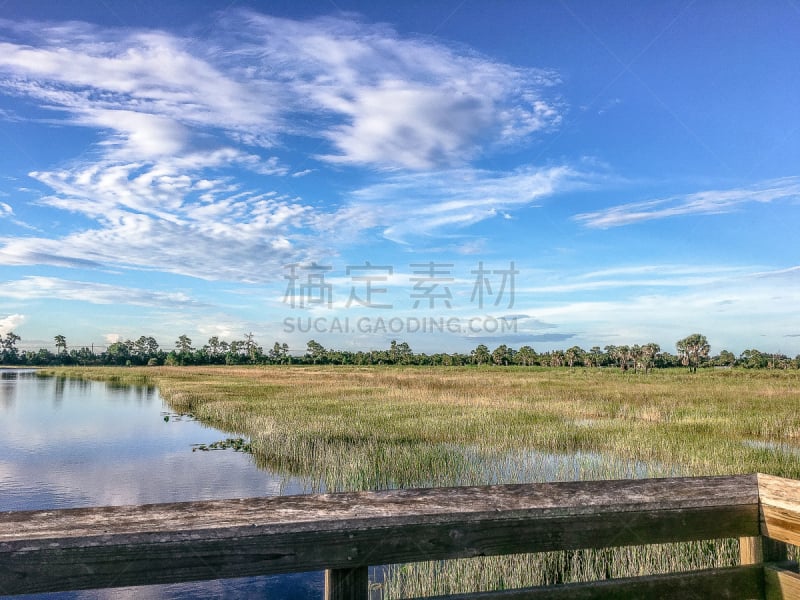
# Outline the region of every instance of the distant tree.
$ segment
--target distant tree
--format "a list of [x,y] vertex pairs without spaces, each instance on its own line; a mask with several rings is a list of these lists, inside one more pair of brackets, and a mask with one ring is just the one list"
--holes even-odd
[[56,356],[47,349],[45,348],[41,348],[35,353],[30,353],[27,357],[28,364],[39,366],[47,366],[56,364]]
[[105,354],[106,358],[105,362],[109,364],[120,365],[125,365],[130,358],[130,349],[128,345],[121,341],[117,341],[108,346]]
[[209,354],[213,357],[218,355],[220,351],[220,341],[218,336],[213,336],[208,340],[208,344]]
[[58,354],[66,353],[67,347],[66,339],[64,335],[59,334],[54,337],[55,346]]
[[244,351],[249,360],[249,362],[253,363],[257,362],[259,356],[263,353],[261,348],[257,344],[254,339],[254,334],[250,332],[245,334],[244,347]]
[[599,367],[602,353],[601,347],[597,346],[593,346],[589,351],[587,355],[587,359],[590,359],[592,364],[587,365],[592,366]]
[[648,374],[650,369],[654,366],[657,355],[659,354],[661,350],[659,345],[655,343],[647,343],[640,347],[638,351],[637,364],[640,367],[644,370],[645,374]]
[[21,337],[10,331],[2,338],[0,338],[0,348],[2,348],[2,363],[7,364],[16,364],[19,360],[18,350],[16,347],[17,342],[21,340]]
[[554,350],[550,352],[550,358],[549,362],[550,366],[555,367],[560,367],[564,365],[565,359],[565,354],[563,350]]
[[584,360],[585,352],[583,349],[578,346],[573,346],[564,352],[564,357],[567,364],[571,369],[574,366],[576,362],[581,362]]
[[155,338],[151,336],[146,337],[147,343],[147,354],[152,357],[154,357],[158,354],[159,350],[159,345]]
[[735,365],[736,361],[736,356],[731,352],[727,350],[722,350],[715,360],[715,364],[719,366],[723,366],[730,367]]
[[475,364],[479,365],[488,363],[492,359],[487,346],[483,344],[479,344],[471,353],[471,361]]
[[662,351],[657,354],[655,362],[655,366],[662,368],[672,368],[681,366],[681,361],[680,357],[676,355],[666,351]]
[[71,352],[74,356],[74,361],[78,364],[83,365],[98,364],[98,359],[92,350],[88,347],[85,346],[76,351],[74,348]]
[[140,336],[134,343],[134,354],[136,355],[140,362],[146,362],[148,355],[148,351],[147,336]]
[[506,345],[502,344],[493,351],[491,355],[492,362],[496,365],[500,365],[504,366],[510,364],[513,358],[511,349]]
[[268,357],[270,361],[274,363],[283,364],[286,360],[288,356],[288,345],[284,343],[275,342],[273,347],[268,353]]
[[389,361],[394,364],[408,364],[412,362],[413,357],[413,353],[408,343],[404,342],[399,343],[395,340],[391,340],[388,355]]
[[313,339],[307,342],[307,346],[306,357],[310,359],[313,364],[316,364],[324,362],[326,354],[325,348]]
[[194,351],[191,338],[190,338],[184,334],[179,337],[175,344],[176,349],[178,350],[180,354],[188,354]]
[[768,356],[768,362],[767,367],[771,369],[787,369],[791,366],[791,361],[788,356],[778,353],[774,353]]
[[620,368],[624,370],[624,360],[625,352],[628,346],[620,347],[613,345],[608,345],[603,349],[611,362],[617,364]]
[[681,362],[684,366],[688,366],[691,372],[695,372],[702,361],[709,357],[710,346],[705,336],[696,332],[676,342],[676,348],[680,357]]
[[397,353],[397,361],[401,364],[409,364],[413,362],[413,358],[414,354],[410,346],[407,342],[402,342],[397,345],[396,349]]
[[526,366],[531,366],[536,364],[537,358],[537,354],[531,346],[525,345],[520,348],[518,352],[514,356],[514,362],[521,365]]

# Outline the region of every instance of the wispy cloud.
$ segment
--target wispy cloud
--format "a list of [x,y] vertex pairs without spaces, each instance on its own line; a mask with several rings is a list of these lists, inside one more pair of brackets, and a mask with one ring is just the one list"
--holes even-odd
[[769,203],[779,200],[796,199],[800,198],[800,177],[790,177],[763,182],[755,186],[724,190],[713,190],[672,197],[618,205],[600,211],[577,214],[574,219],[588,227],[602,229],[621,226],[646,221],[686,215],[704,215],[728,213],[747,203]]
[[[98,133],[99,143],[61,166],[35,169],[29,175],[53,190],[37,203],[83,216],[90,224],[57,239],[44,235],[0,238],[1,264],[154,270],[205,278],[262,283],[274,277],[275,267],[332,251],[322,246],[377,227],[390,239],[401,241],[414,234],[439,234],[475,223],[550,193],[572,175],[565,169],[522,170],[514,173],[478,172],[464,165],[484,147],[516,141],[559,124],[561,107],[548,90],[559,82],[556,73],[516,67],[426,38],[403,36],[386,25],[363,23],[356,18],[280,19],[246,11],[233,11],[221,19],[213,38],[200,41],[189,35],[142,29],[112,29],[76,22],[57,24],[0,22],[6,40],[0,43],[0,92],[27,99],[32,106],[52,112],[56,123],[89,128]],[[383,184],[362,188],[324,210],[282,190],[290,187],[269,178],[307,175],[318,168],[294,169],[275,155],[288,137],[309,139],[317,154],[304,160],[396,170]],[[243,182],[242,172],[265,176]],[[9,217],[12,207],[4,203],[0,211]]]
[[529,205],[535,201],[581,184],[584,176],[568,167],[526,168],[508,173],[463,169],[393,176],[386,178],[380,183],[362,188],[352,193],[350,201],[333,215],[327,215],[316,226],[332,234],[351,235],[354,229],[380,228],[385,238],[405,244],[411,237],[452,232],[487,219],[504,217],[504,211]]
[[[240,81],[216,68],[196,41],[156,31],[111,30],[80,23],[67,23],[56,25],[42,24],[36,39],[48,41],[38,47],[8,42],[0,43],[0,72],[6,73],[1,83],[5,91],[37,99],[45,107],[68,112],[73,123],[116,132],[107,142],[121,146],[123,151],[160,154],[174,151],[181,146],[188,133],[185,127],[195,126],[221,128],[264,141],[275,127],[275,111],[281,95],[278,86],[265,81]],[[18,26],[11,25],[12,35]]]
[[[95,304],[124,304],[140,306],[198,307],[203,305],[185,294],[178,292],[162,292],[93,282],[77,281],[49,277],[30,276],[0,284],[0,297],[29,301],[42,299],[49,300],[73,300]],[[21,323],[24,318],[20,315],[12,315],[0,321],[0,329],[15,320]]]
[[758,276],[753,267],[708,265],[651,264],[647,265],[624,266],[608,269],[603,269],[577,275],[564,276],[557,274],[553,281],[544,285],[517,288],[521,293],[538,294],[555,294],[590,291],[642,288],[685,288],[723,284],[745,276]]
[[425,37],[403,37],[386,25],[360,23],[359,19],[323,18],[301,22],[242,12],[247,17],[248,27],[240,28],[240,53],[259,57],[257,72],[285,81],[294,99],[293,110],[320,112],[333,120],[320,131],[335,149],[319,157],[334,163],[425,169],[458,164],[478,153],[480,143],[500,143],[522,139],[533,133],[557,125],[562,115],[558,101],[547,99],[545,89],[559,83],[554,72],[516,67],[481,56],[470,50],[451,48]]
[[[48,41],[36,47],[10,41],[0,43],[0,85],[8,93],[30,97],[46,108],[66,112],[68,122],[111,132],[104,143],[125,159],[164,156],[179,152],[201,130],[224,131],[229,139],[265,148],[279,143],[283,134],[300,134],[329,142],[332,151],[320,157],[329,162],[420,169],[459,163],[478,153],[478,144],[518,140],[560,122],[558,102],[546,99],[545,90],[559,81],[555,73],[511,66],[462,49],[458,51],[430,39],[403,37],[389,27],[340,18],[295,21],[236,10],[220,21],[217,35],[209,41],[152,30],[112,30],[81,23],[41,25],[36,39]],[[12,40],[25,26],[5,24]]]
[[[14,224],[20,227],[31,230],[36,230],[36,228],[16,218],[12,206],[4,202],[0,202],[0,220],[5,219]],[[6,194],[1,194],[4,196],[9,196]]]
[[51,187],[55,193],[39,200],[43,204],[83,215],[93,220],[94,226],[55,239],[44,237],[0,237],[0,263],[11,265],[47,264],[80,268],[120,267],[176,273],[206,279],[223,279],[241,281],[262,281],[270,277],[269,268],[304,256],[302,220],[308,208],[295,199],[272,192],[261,193],[240,189],[240,185],[227,176],[207,177],[208,170],[220,171],[227,163],[243,160],[240,152],[233,150],[221,149],[205,153],[197,152],[154,162],[122,162],[106,160],[50,172],[35,172],[31,175]]

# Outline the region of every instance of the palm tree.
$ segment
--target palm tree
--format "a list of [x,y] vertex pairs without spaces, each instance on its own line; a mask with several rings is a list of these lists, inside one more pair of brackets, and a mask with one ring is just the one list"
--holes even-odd
[[640,361],[646,374],[648,374],[649,370],[654,364],[656,355],[661,351],[659,344],[653,343],[649,343],[644,345],[640,349]]
[[710,350],[710,346],[705,336],[696,332],[676,342],[676,348],[678,351],[682,364],[689,367],[690,372],[696,372],[698,366],[702,360],[708,357]]
[[487,346],[483,344],[479,344],[471,353],[471,359],[473,363],[480,365],[489,362],[491,358],[489,351]]
[[595,367],[600,367],[600,356],[602,351],[599,346],[593,346],[589,352]]

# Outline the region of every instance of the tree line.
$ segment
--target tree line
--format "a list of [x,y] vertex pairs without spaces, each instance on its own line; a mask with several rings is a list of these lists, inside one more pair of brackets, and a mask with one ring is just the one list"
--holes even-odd
[[43,348],[36,351],[18,350],[17,345],[22,339],[11,331],[0,337],[0,364],[21,366],[112,365],[118,366],[287,364],[379,365],[399,365],[456,366],[473,365],[573,367],[615,367],[621,370],[646,373],[652,368],[670,368],[684,366],[694,371],[706,367],[728,367],[790,369],[800,369],[800,354],[793,359],[785,355],[749,349],[736,356],[727,349],[712,357],[707,339],[701,334],[693,334],[676,342],[675,354],[663,350],[655,343],[596,346],[586,349],[576,346],[568,348],[538,352],[528,345],[515,349],[503,343],[492,350],[481,343],[468,353],[415,353],[406,342],[392,341],[387,349],[366,351],[351,351],[326,348],[314,340],[310,340],[303,355],[291,355],[287,344],[276,342],[265,351],[250,332],[240,340],[226,341],[215,335],[198,348],[187,335],[181,335],[168,350],[161,347],[153,336],[142,336],[137,339],[114,342],[99,353],[88,347],[70,348],[65,337],[59,334],[54,337],[53,349]]

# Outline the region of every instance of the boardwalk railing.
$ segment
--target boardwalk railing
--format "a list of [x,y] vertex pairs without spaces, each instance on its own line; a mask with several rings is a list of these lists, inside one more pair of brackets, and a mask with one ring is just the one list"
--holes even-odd
[[371,565],[508,554],[739,537],[743,564],[735,567],[479,594],[475,598],[726,598],[800,598],[800,577],[786,561],[786,544],[800,545],[800,482],[761,474],[724,477],[684,478],[536,484],[406,490],[77,509],[0,512],[0,595],[169,583],[326,569],[326,596],[330,599],[368,597],[367,569]]

